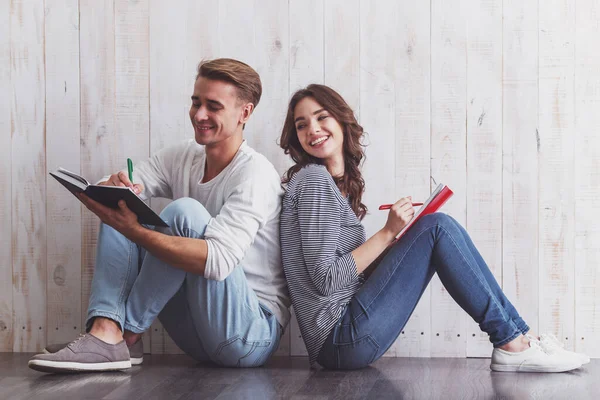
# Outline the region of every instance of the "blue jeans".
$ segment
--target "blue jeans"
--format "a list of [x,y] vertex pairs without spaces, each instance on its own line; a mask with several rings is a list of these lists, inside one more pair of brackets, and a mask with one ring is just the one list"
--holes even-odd
[[[124,329],[140,334],[148,329],[157,316],[175,343],[186,353],[199,361],[211,361],[223,366],[240,367],[261,366],[278,347],[282,329],[277,320],[268,308],[260,303],[255,293],[248,285],[243,269],[238,265],[224,281],[207,280],[203,277],[175,268],[156,258],[109,226],[102,224],[100,228],[96,262],[86,324],[89,330],[94,317],[105,317],[114,320]],[[162,232],[172,235],[201,239],[211,217],[204,207],[194,199],[181,198],[168,205],[160,215],[171,227]]]
[[463,227],[451,217],[442,213],[435,213],[423,217],[393,246],[350,302],[341,318],[332,330],[320,351],[317,361],[327,369],[354,369],[364,367],[381,357],[394,342],[404,327],[435,272],[451,296],[479,325],[481,330],[487,332],[494,347],[500,346],[527,332],[529,328],[506,297]]

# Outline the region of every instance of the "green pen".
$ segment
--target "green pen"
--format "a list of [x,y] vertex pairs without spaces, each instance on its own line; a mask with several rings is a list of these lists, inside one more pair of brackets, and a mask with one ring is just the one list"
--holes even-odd
[[127,160],[128,174],[130,182],[133,184],[133,163],[131,159],[129,157]]

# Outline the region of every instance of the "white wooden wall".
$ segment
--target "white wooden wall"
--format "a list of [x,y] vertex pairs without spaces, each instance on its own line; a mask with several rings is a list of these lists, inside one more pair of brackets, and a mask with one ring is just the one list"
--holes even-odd
[[[266,155],[282,174],[291,163],[276,144],[290,94],[311,82],[325,83],[339,90],[356,112],[368,135],[365,201],[372,211],[364,222],[370,234],[383,225],[386,215],[376,207],[405,195],[425,199],[435,181],[447,183],[457,193],[444,209],[466,226],[505,291],[534,331],[555,333],[570,347],[600,357],[600,158],[600,0],[433,0],[429,2],[348,0],[128,0],[0,0],[0,324],[0,351],[36,351],[47,343],[69,340],[82,330],[92,278],[98,221],[46,173],[60,166],[77,171],[92,180],[123,167],[128,156],[139,162],[169,144],[193,136],[187,115],[197,62],[212,57],[234,57],[255,66],[263,80],[264,96],[245,132],[250,145]],[[490,344],[474,323],[455,304],[435,277],[398,340],[388,352],[392,356],[489,356]],[[146,335],[146,350],[153,353],[178,352],[158,322]],[[279,354],[306,354],[294,319],[279,349]],[[152,206],[159,210],[166,202],[153,200]]]

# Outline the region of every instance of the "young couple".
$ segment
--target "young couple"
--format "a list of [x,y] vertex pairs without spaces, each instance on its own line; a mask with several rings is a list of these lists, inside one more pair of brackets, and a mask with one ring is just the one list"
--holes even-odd
[[361,200],[365,185],[359,168],[364,155],[360,141],[364,132],[348,105],[332,88],[314,84],[293,94],[279,143],[295,163],[285,174],[286,192],[282,191],[279,176],[268,160],[250,148],[243,139],[243,128],[260,100],[262,90],[259,76],[250,66],[232,59],[217,59],[199,64],[189,113],[196,138],[161,151],[135,168],[134,185],[123,170],[102,180],[104,185],[129,186],[144,199],[163,197],[175,200],[160,213],[170,229],[153,229],[139,224],[135,215],[122,202],[117,209],[109,209],[82,195],[79,199],[102,220],[85,333],[69,344],[47,346],[46,353],[33,356],[28,366],[44,372],[121,370],[143,362],[142,335],[157,317],[178,346],[194,359],[230,367],[262,366],[275,351],[290,316],[288,308],[292,299],[311,363],[331,369],[352,369],[364,367],[381,357],[398,336],[435,272],[453,298],[489,335],[493,345],[492,370],[558,372],[572,370],[589,361],[586,356],[564,350],[552,335],[534,336],[500,288],[466,232],[452,217],[439,213],[423,217],[404,237],[390,247],[394,238],[414,214],[409,197],[398,200],[391,209],[385,226],[367,241],[360,221],[368,211]]

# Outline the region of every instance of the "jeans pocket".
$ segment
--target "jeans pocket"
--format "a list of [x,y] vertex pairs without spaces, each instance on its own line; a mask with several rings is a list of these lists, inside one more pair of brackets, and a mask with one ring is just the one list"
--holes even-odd
[[379,345],[369,334],[350,343],[339,343],[335,345],[335,349],[338,369],[357,369],[366,367],[374,361],[379,351]]
[[253,367],[262,365],[268,357],[269,351],[271,344],[271,340],[249,340],[237,335],[229,339],[219,345],[215,354],[214,361],[222,366],[229,367]]

